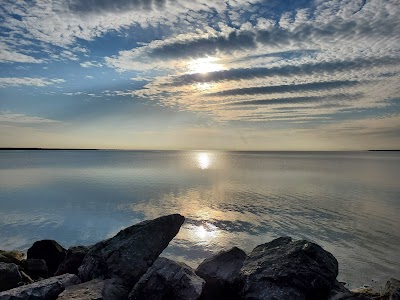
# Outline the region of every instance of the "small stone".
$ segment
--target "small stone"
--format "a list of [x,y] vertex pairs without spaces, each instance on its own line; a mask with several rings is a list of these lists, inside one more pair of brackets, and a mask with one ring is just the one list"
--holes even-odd
[[45,260],[41,259],[27,259],[22,263],[22,267],[25,272],[32,278],[35,279],[42,278],[46,278],[48,275],[48,268],[47,268]]
[[55,275],[60,275],[68,273],[73,274],[78,274],[78,269],[81,265],[84,258],[90,249],[90,247],[78,246],[74,247],[72,247],[66,251],[66,255],[64,260],[59,266],[56,272],[55,271]]

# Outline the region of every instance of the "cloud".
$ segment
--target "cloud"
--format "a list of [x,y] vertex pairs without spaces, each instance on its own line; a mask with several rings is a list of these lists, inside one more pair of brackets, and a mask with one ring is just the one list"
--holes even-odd
[[4,112],[0,112],[0,123],[4,123],[23,124],[45,124],[56,123],[60,123],[60,121],[49,119],[38,117],[30,116],[23,114]]
[[87,61],[79,64],[84,68],[98,67],[102,67],[104,65],[100,63],[95,61]]
[[360,83],[356,81],[331,81],[329,82],[313,82],[301,84],[282,85],[272,86],[267,86],[244,88],[234,89],[217,92],[208,94],[208,96],[227,96],[250,95],[266,94],[285,93],[291,93],[296,92],[296,93],[308,91],[324,91],[333,89],[337,89],[345,87],[354,87]]
[[50,85],[52,85],[60,83],[64,83],[66,81],[63,79],[55,79],[39,78],[21,77],[23,78],[13,77],[0,77],[0,87],[5,88],[3,87],[16,86],[31,86],[42,87]]

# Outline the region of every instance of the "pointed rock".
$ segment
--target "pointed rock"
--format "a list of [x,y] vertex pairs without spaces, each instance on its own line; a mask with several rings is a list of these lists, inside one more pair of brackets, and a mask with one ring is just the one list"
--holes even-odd
[[53,275],[62,261],[65,259],[65,254],[66,250],[54,240],[42,240],[34,243],[31,248],[28,249],[27,254],[27,258],[29,259],[33,258],[38,259],[44,259],[48,268],[49,274]]
[[178,232],[185,219],[184,217],[178,214],[174,214],[147,221],[142,222],[122,230],[112,238],[98,243],[92,247],[85,257],[78,271],[80,277],[83,281],[87,281],[97,278],[111,278],[115,277],[120,278],[127,287],[132,287],[154,262],[161,253],[168,245]]
[[282,237],[265,244],[257,246],[251,253],[244,263],[241,272],[241,279],[243,287],[241,296],[245,299],[261,299],[265,300],[280,299],[327,299],[338,274],[338,263],[334,256],[316,244],[305,240],[294,241],[289,237]]
[[129,300],[146,300],[150,299],[155,300],[196,300],[200,298],[204,284],[205,284],[204,280],[197,276],[191,268],[187,265],[170,260],[166,258],[160,257],[155,262],[151,268],[141,277],[132,290],[129,296]]

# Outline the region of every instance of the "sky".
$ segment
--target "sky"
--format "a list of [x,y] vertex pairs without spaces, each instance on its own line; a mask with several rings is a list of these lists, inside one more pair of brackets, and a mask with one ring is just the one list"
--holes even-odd
[[339,150],[400,149],[400,2],[396,0],[228,0],[220,1],[190,0],[2,0],[0,4],[0,147],[100,148],[115,149],[288,150]]

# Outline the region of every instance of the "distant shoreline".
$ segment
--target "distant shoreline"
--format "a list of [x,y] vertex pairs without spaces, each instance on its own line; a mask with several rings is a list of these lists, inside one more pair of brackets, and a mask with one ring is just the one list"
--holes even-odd
[[23,150],[28,151],[34,150],[33,151],[41,150],[46,151],[158,151],[215,151],[238,152],[366,152],[364,151],[371,152],[400,152],[400,149],[380,149],[358,150],[213,150],[191,150],[187,149],[177,150],[164,150],[132,149],[109,149],[87,148],[48,148],[30,147],[22,148],[4,147],[0,149],[0,151],[19,151]]

